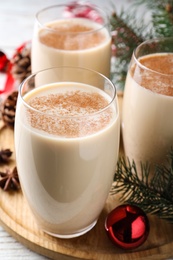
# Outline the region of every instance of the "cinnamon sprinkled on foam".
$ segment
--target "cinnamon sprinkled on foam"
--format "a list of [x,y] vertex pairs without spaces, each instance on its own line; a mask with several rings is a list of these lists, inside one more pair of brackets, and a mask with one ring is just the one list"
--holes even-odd
[[78,22],[73,23],[73,19],[69,19],[71,20],[60,21],[47,25],[48,28],[53,29],[52,31],[47,29],[41,29],[39,35],[40,42],[50,47],[63,50],[79,50],[91,48],[97,46],[103,42],[105,41],[106,37],[104,33],[97,31],[91,33],[86,35],[80,34],[81,32],[83,33],[93,31],[95,28],[92,27],[84,24],[84,25]]
[[[139,59],[139,62],[146,67],[152,70],[152,71],[139,67],[141,66],[136,65],[132,67],[131,72],[132,76],[137,83],[143,87],[152,91],[156,93],[165,95],[169,96],[173,96],[173,54],[171,53],[169,54],[156,54],[143,56],[143,57]],[[155,71],[159,73],[154,73],[154,71]]]
[[91,116],[91,114],[97,112],[103,108],[108,105],[108,101],[103,96],[98,93],[94,92],[91,93],[78,90],[74,91],[69,91],[64,94],[64,93],[51,94],[44,96],[35,97],[29,100],[29,105],[41,112],[45,112],[44,114],[28,110],[28,114],[32,127],[36,128],[43,131],[54,135],[66,137],[79,137],[89,135],[97,132],[107,126],[110,122],[113,116],[110,108],[95,115]]

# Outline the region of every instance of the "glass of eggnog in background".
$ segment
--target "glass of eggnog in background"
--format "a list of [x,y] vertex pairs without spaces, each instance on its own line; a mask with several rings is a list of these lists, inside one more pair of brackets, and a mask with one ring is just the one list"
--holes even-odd
[[75,4],[74,15],[70,15],[67,12],[68,5],[58,5],[49,7],[42,10],[37,13],[32,43],[32,72],[36,72],[40,70],[52,67],[65,66],[85,67],[86,68],[92,69],[101,73],[108,77],[110,76],[111,45],[111,38],[108,19],[106,15],[102,10],[95,6],[92,6],[92,10],[94,15],[90,18],[82,17],[83,12],[91,7],[83,4]]
[[[119,146],[119,134],[120,128],[119,111],[117,103],[116,91],[115,87],[109,79],[99,73],[85,69],[69,67],[61,67],[44,70],[28,77],[20,86],[16,112],[15,127],[15,145],[17,166],[22,189],[40,228],[46,232],[55,236],[63,238],[69,238],[81,235],[87,232],[95,225],[107,199],[113,179],[118,156]],[[42,80],[39,86],[40,78],[44,80],[44,85]],[[79,81],[78,74],[82,75]],[[49,76],[51,72],[51,80]]]
[[126,81],[123,101],[122,122],[122,130],[125,153],[129,158],[131,160],[135,160],[139,171],[140,162],[144,163],[148,162],[153,167],[157,164],[166,163],[168,154],[173,144],[173,38],[163,38],[161,39],[155,39],[146,41],[137,47],[133,54]]

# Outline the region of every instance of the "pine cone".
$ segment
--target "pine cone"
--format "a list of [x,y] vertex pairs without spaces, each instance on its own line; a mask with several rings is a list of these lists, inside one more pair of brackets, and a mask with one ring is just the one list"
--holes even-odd
[[2,110],[2,118],[3,120],[6,125],[11,127],[14,128],[15,117],[16,107],[18,93],[19,92],[15,91],[13,92],[8,96],[7,97],[4,102]]
[[26,44],[22,49],[17,50],[16,54],[14,56],[11,61],[12,65],[12,67],[11,72],[15,80],[16,79],[20,83],[27,77],[31,74],[31,48],[30,44]]

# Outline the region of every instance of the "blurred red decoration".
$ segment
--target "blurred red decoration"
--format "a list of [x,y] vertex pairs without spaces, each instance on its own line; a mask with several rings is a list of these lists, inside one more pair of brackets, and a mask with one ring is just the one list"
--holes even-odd
[[9,60],[4,52],[0,51],[0,72],[6,72],[8,69],[8,65],[10,61]]
[[5,77],[5,81],[3,85],[4,86],[0,86],[0,95],[2,95],[3,94],[11,91],[13,86],[14,80],[10,72],[11,68],[11,65],[10,60],[9,60],[4,52],[0,51],[0,71]]
[[[11,72],[11,69],[13,65],[10,60],[10,58],[9,60],[4,52],[0,51],[0,73],[2,73],[5,78],[3,85],[4,86],[0,86],[0,95],[6,95],[8,93],[12,92],[14,89],[15,85],[14,83],[15,81]],[[15,50],[14,56],[17,54],[15,53],[20,53],[25,47],[28,42],[26,42],[21,45]]]
[[95,21],[99,23],[103,23],[103,19],[99,13],[94,7],[94,5],[89,2],[78,1],[74,1],[67,5],[67,6],[64,12],[64,16],[70,18],[78,17],[85,18]]
[[115,244],[120,247],[124,249],[134,249],[138,247],[144,243],[148,237],[150,228],[148,219],[146,215],[143,210],[136,206],[128,205],[121,205],[116,208],[108,214],[105,224],[105,228],[107,232],[109,237],[113,242]]

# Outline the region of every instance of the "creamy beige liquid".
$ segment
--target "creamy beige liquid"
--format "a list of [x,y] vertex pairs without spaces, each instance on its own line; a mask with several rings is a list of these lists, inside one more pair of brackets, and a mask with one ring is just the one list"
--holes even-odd
[[108,195],[113,178],[118,155],[119,139],[119,119],[115,102],[107,109],[96,116],[92,117],[93,112],[100,110],[108,104],[109,98],[107,94],[100,90],[93,87],[74,83],[60,83],[55,85],[51,85],[35,89],[25,96],[25,100],[34,108],[43,112],[42,115],[27,109],[19,101],[16,115],[15,136],[17,163],[20,179],[24,192],[35,215],[42,229],[54,234],[65,235],[81,232],[82,230],[96,222]]
[[89,68],[99,72],[109,77],[110,75],[110,68],[111,46],[111,38],[107,29],[96,23],[92,21],[82,18],[71,18],[73,19],[62,20],[58,20],[44,25],[48,28],[40,29],[36,28],[34,33],[32,45],[32,72],[34,72],[51,67],[68,66],[80,67]]
[[162,74],[156,74],[149,70],[143,69],[138,66],[132,67],[127,76],[123,105],[122,125],[124,145],[126,155],[132,160],[133,158],[138,166],[141,160],[143,162],[149,161],[151,163],[160,163],[164,161],[166,154],[170,151],[171,145],[173,148],[173,72],[173,54],[154,54],[152,55],[145,56],[140,59],[140,63],[149,68]]

